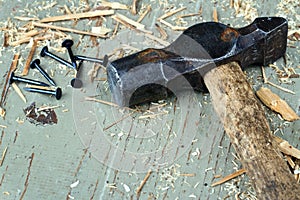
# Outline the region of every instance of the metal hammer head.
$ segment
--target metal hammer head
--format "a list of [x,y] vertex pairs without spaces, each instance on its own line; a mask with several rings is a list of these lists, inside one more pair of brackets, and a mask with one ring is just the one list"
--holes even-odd
[[210,70],[220,65],[233,61],[237,61],[244,68],[250,65],[255,64],[266,65],[273,62],[284,55],[286,50],[288,25],[286,19],[279,17],[263,17],[256,19],[249,25],[242,28],[233,28],[223,24],[214,22],[201,23],[190,27],[186,30],[169,46],[163,49],[147,49],[114,61],[108,64],[107,68],[108,78],[113,97],[116,103],[122,106],[130,106],[141,103],[158,100],[166,97],[175,90],[181,90],[188,87],[205,92],[206,88],[202,77]]

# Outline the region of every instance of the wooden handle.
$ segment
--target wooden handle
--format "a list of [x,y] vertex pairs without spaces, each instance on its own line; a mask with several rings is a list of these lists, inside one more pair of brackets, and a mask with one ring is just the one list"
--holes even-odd
[[207,73],[204,78],[205,83],[211,95],[214,107],[224,125],[224,128],[241,161],[243,166],[247,171],[247,173],[257,194],[258,199],[263,200],[284,200],[291,199],[296,200],[300,199],[300,186],[294,178],[282,156],[272,135],[261,104],[257,99],[240,66],[235,61],[221,66],[220,66]]

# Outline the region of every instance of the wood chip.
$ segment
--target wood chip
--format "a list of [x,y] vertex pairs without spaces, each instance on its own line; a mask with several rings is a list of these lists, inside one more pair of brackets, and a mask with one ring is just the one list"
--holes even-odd
[[277,95],[270,90],[270,89],[262,87],[256,93],[257,95],[264,104],[271,109],[280,114],[283,118],[284,119],[291,122],[299,119],[299,117],[289,105]]
[[152,172],[153,171],[149,170],[146,175],[145,177],[136,191],[137,196],[140,196],[140,194],[143,188],[150,176]]
[[231,174],[226,176],[220,180],[212,184],[211,187],[212,187],[222,184],[243,174],[246,173],[246,169],[243,168]]
[[14,81],[11,85],[18,95],[22,100],[24,103],[27,103],[27,101],[24,95],[20,89]]
[[214,22],[218,22],[219,21],[218,18],[218,14],[217,9],[218,8],[214,7],[213,12],[213,20]]
[[32,46],[26,61],[23,71],[21,75],[24,76],[28,75],[29,70],[30,68],[30,64],[34,55],[35,51],[37,47],[37,41],[35,40],[33,40]]
[[102,1],[101,4],[103,7],[109,8],[115,10],[128,10],[128,6],[124,4],[118,3],[120,2],[112,2]]
[[288,143],[289,142],[279,137],[275,136],[274,136],[277,143],[281,152],[287,155],[289,155],[298,159],[300,159],[300,150],[299,150]]
[[83,35],[95,36],[96,37],[107,38],[107,36],[93,33],[85,31],[76,30],[76,29],[67,28],[59,26],[56,26],[48,24],[37,22],[32,22],[32,25],[38,27],[47,28],[57,30],[68,32],[70,32]]
[[86,12],[84,13],[70,14],[58,16],[48,17],[43,19],[39,21],[40,23],[43,22],[43,23],[48,22],[54,22],[68,20],[78,19],[94,17],[105,16],[112,15],[116,12],[113,10],[95,10],[97,11]]

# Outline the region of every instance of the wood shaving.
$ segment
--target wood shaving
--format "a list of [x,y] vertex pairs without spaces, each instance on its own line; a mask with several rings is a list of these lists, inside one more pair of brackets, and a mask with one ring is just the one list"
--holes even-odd
[[181,8],[174,10],[168,12],[164,14],[157,19],[158,21],[163,20],[176,14],[186,9],[186,7],[181,7]]
[[133,2],[131,8],[131,13],[134,15],[138,14],[137,13],[137,4],[138,0],[133,0]]
[[140,196],[140,194],[143,188],[150,176],[152,172],[153,171],[149,170],[146,175],[145,177],[138,188],[137,188],[136,192],[137,196]]
[[20,89],[14,81],[11,85],[18,95],[22,100],[25,104],[27,101],[24,95]]
[[70,32],[83,35],[95,36],[96,37],[107,38],[107,36],[93,33],[85,31],[82,31],[70,28],[60,27],[62,26],[56,26],[48,24],[37,22],[32,22],[32,25],[38,27],[47,28],[57,30],[68,32]]
[[152,34],[152,32],[147,30],[145,30],[145,25],[142,24],[127,17],[121,14],[117,14],[119,13],[116,14],[111,17],[118,22],[131,29],[135,29],[146,33]]
[[175,26],[168,22],[164,20],[160,20],[159,22],[169,27],[174,31],[183,31],[187,29],[189,27],[176,26],[175,24]]
[[275,136],[274,136],[277,143],[281,152],[287,155],[289,155],[298,159],[300,159],[300,150],[299,150],[288,143],[289,142],[279,137]]
[[32,46],[26,61],[22,74],[22,76],[24,76],[28,75],[29,70],[30,68],[30,64],[34,55],[35,51],[37,47],[37,41],[33,39],[32,40]]
[[51,22],[63,21],[68,20],[79,19],[95,17],[106,16],[112,15],[116,12],[113,10],[95,10],[97,11],[85,12],[86,13],[70,14],[64,15],[51,17],[45,18],[39,21],[40,23]]
[[138,22],[140,23],[151,10],[151,5],[148,5],[146,9],[140,16],[137,21]]
[[213,12],[213,20],[214,22],[218,22],[219,21],[218,18],[218,14],[217,9],[218,8],[214,7]]
[[163,40],[166,40],[168,38],[168,34],[166,32],[160,25],[156,23],[155,25],[161,36],[160,38]]
[[212,187],[222,184],[243,174],[247,172],[246,171],[245,169],[241,169],[231,174],[226,176],[220,180],[212,184],[211,187]]
[[128,6],[124,4],[122,4],[118,2],[112,2],[102,1],[101,4],[102,6],[108,8],[116,10],[128,10]]

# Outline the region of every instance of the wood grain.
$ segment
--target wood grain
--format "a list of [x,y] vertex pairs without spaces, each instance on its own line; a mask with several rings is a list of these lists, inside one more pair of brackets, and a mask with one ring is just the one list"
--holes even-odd
[[300,199],[300,187],[296,182],[281,154],[277,145],[272,135],[261,104],[257,99],[253,91],[240,67],[235,61],[228,64],[222,65],[212,70],[205,75],[204,80],[210,92],[214,107],[224,125],[224,128],[244,167],[256,191],[258,200],[269,200],[273,199],[282,200],[291,199],[295,200]]

